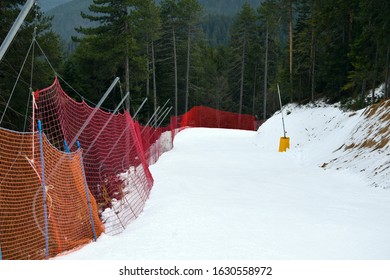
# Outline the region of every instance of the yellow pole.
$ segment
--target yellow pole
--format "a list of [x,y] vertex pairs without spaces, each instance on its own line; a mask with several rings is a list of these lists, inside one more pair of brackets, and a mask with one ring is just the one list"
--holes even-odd
[[290,148],[290,138],[288,137],[281,137],[280,139],[279,152],[286,152],[286,150]]
[[283,130],[284,136],[280,138],[279,152],[286,152],[286,150],[290,148],[290,138],[286,136],[286,132],[287,134],[285,127],[282,104],[280,91],[279,84],[277,84],[277,86],[279,98],[281,110],[282,122],[283,126]]

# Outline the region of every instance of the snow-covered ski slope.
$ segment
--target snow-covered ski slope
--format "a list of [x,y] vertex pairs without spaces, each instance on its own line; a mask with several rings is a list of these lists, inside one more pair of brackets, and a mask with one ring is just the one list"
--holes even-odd
[[[80,259],[189,260],[232,259],[329,260],[390,259],[390,188],[389,164],[390,154],[388,135],[390,106],[388,102],[371,115],[367,111],[343,112],[338,107],[321,104],[306,106],[289,105],[284,109],[287,134],[291,139],[291,149],[284,153],[278,153],[279,138],[283,135],[280,112],[271,118],[256,132],[218,129],[188,128],[178,134],[172,150],[164,154],[151,169],[155,182],[151,195],[141,216],[127,228],[125,232],[116,236],[103,235],[97,241],[57,259]],[[372,139],[371,146],[361,144],[368,139]]]

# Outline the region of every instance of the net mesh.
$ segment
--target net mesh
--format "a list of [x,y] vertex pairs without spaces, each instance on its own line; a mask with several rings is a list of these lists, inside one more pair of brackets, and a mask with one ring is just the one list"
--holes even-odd
[[128,112],[116,114],[109,113],[100,109],[96,110],[83,102],[76,102],[67,95],[60,86],[58,79],[55,79],[53,85],[35,93],[35,97],[37,105],[36,118],[42,120],[44,131],[52,144],[59,148],[64,146],[64,139],[69,145],[70,150],[76,149],[75,140],[79,141],[83,149],[83,154],[85,174],[90,191],[98,202],[100,214],[105,225],[107,234],[115,234],[122,231],[128,223],[139,215],[148,197],[153,184],[153,179],[149,169],[142,143],[140,131]]
[[[0,241],[3,259],[42,259],[46,257],[45,242],[42,177],[42,170],[40,162],[38,136],[32,133],[26,134],[0,129]],[[56,169],[56,176],[51,176],[45,171],[48,217],[49,256],[54,256],[59,253],[90,242],[93,238],[93,233],[80,160],[81,152],[66,154],[59,151],[50,144],[47,139],[43,137],[43,149],[45,170],[50,170]],[[92,214],[96,233],[100,235],[103,231],[103,226],[99,218],[95,200],[91,197]]]
[[225,128],[229,129],[256,130],[256,121],[255,117],[251,115],[241,114],[223,111],[203,106],[196,106],[186,113],[179,118],[178,122],[180,123],[180,127],[184,128],[188,126],[193,127]]
[[[40,159],[40,141],[37,133],[20,133],[0,128],[0,245],[4,259],[41,259],[54,256],[89,242],[94,239],[94,231],[97,237],[103,232],[112,235],[122,232],[130,222],[139,216],[149,195],[154,182],[148,166],[154,164],[163,153],[172,149],[174,138],[177,132],[189,126],[255,130],[255,117],[221,111],[202,106],[195,107],[184,115],[172,118],[169,125],[162,127],[143,126],[133,120],[128,112],[113,114],[89,106],[84,102],[76,102],[64,92],[57,78],[51,86],[33,94],[36,103],[34,119],[41,120],[43,130],[42,151],[44,161],[42,166]],[[48,235],[49,251],[46,250],[45,218],[48,223]],[[46,192],[47,213],[45,217],[43,197]],[[43,167],[46,186],[42,187],[42,173]],[[81,148],[76,145],[76,141],[81,142]]]

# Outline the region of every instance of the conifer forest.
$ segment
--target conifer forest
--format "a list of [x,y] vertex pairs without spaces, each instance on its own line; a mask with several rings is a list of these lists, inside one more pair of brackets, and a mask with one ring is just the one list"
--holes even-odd
[[[11,93],[15,91],[15,97],[10,104],[2,126],[18,130],[28,130],[26,118],[29,114],[29,92],[49,86],[57,75],[61,76],[64,89],[76,100],[96,104],[115,78],[120,77],[120,86],[116,87],[102,107],[109,111],[116,107],[126,93],[130,93],[125,106],[133,114],[147,96],[147,103],[138,116],[140,122],[147,122],[157,107],[167,103],[173,108],[170,115],[180,115],[197,105],[205,105],[221,110],[254,115],[259,120],[266,120],[280,107],[276,88],[279,83],[283,102],[309,103],[320,98],[332,103],[339,102],[351,109],[360,109],[367,105],[389,97],[390,23],[390,1],[356,0],[269,0],[261,1],[209,0],[93,0],[88,2],[88,9],[78,13],[84,21],[91,24],[72,27],[76,33],[68,43],[52,28],[53,17],[42,11],[38,4],[29,15],[0,64],[0,114],[5,107]],[[21,0],[1,0],[0,5],[0,42],[3,41],[25,1]],[[26,56],[34,33],[39,46]],[[369,93],[380,85],[384,85],[384,95],[378,96]],[[15,81],[20,74],[20,80],[16,86]],[[64,20],[63,25],[71,22]]]

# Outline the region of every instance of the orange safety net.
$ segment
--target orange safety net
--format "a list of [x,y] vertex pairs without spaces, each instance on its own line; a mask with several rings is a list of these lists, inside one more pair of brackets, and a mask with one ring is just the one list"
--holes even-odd
[[[92,241],[93,237],[92,223],[86,195],[86,190],[81,165],[80,151],[68,154],[59,151],[55,148],[43,137],[43,149],[46,184],[45,188],[47,196],[47,215],[49,251],[46,252],[45,240],[44,213],[42,178],[42,165],[40,161],[40,149],[38,135],[30,133],[18,133],[0,128],[0,243],[3,259],[45,259],[46,253],[50,257]],[[96,203],[91,194],[90,196],[92,213],[95,231],[98,236],[103,232],[104,228],[99,218]]]

